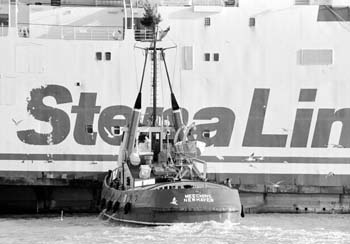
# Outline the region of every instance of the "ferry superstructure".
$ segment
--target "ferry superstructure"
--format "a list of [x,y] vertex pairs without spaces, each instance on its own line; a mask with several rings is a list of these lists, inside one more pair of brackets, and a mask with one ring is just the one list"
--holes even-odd
[[[242,201],[245,207],[268,206],[261,211],[279,210],[290,211],[310,210],[321,211],[335,210],[347,211],[350,159],[348,79],[350,72],[347,59],[350,26],[349,1],[314,0],[278,1],[249,0],[231,1],[206,0],[178,1],[164,0],[157,3],[162,19],[161,30],[171,29],[162,42],[168,45],[176,44],[176,48],[166,54],[174,89],[182,106],[185,121],[197,123],[196,139],[207,144],[201,156],[208,164],[208,176],[211,181],[222,182],[228,178],[243,192]],[[1,120],[0,165],[3,195],[1,202],[2,206],[17,206],[11,203],[28,196],[38,208],[57,208],[67,200],[75,199],[79,189],[66,195],[63,189],[52,191],[47,189],[44,204],[39,198],[40,190],[14,190],[13,186],[35,186],[48,187],[55,183],[59,185],[71,180],[97,179],[115,166],[122,133],[117,128],[125,125],[131,110],[126,104],[132,104],[139,84],[143,52],[135,50],[135,45],[148,38],[148,32],[138,23],[143,14],[142,1],[115,1],[107,0],[85,1],[1,1],[0,18],[0,108],[3,115]],[[159,85],[159,113],[164,120],[170,112],[170,102],[165,88]],[[150,101],[144,100],[143,121],[146,125],[149,119]],[[87,202],[93,202],[90,191],[85,194]],[[151,97],[151,84],[148,91],[144,97]],[[167,79],[160,66],[161,79]],[[152,71],[148,69],[145,77],[150,77]]]

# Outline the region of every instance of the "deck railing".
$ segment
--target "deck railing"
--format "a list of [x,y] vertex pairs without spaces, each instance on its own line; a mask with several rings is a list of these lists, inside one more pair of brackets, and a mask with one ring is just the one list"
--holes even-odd
[[222,0],[192,0],[192,4],[195,6],[224,6],[224,1]]
[[138,41],[152,41],[153,39],[153,31],[152,29],[142,28],[143,29],[137,28],[139,29],[135,29],[134,32],[135,40]]
[[20,37],[27,37],[43,39],[53,39],[76,40],[124,40],[124,32],[122,26],[83,26],[61,25],[30,24],[22,23],[18,25],[18,33]]

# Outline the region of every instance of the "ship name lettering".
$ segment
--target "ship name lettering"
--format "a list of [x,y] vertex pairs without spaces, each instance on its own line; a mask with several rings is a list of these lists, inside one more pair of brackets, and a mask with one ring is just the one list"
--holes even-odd
[[214,200],[210,194],[186,194],[184,197],[184,202],[214,202]]

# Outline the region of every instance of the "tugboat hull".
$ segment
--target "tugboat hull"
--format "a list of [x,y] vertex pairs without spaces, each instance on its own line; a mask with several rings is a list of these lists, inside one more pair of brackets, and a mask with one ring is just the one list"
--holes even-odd
[[[229,221],[234,223],[238,221],[241,215],[241,206],[238,191],[221,185],[209,183],[201,183],[207,187],[205,188],[179,189],[161,189],[161,185],[156,186],[151,189],[145,189],[125,191],[117,190],[109,187],[104,189],[102,195],[103,208],[102,215],[109,220],[133,224],[152,225],[168,225],[176,223],[189,223],[209,221],[223,222]],[[192,182],[197,184],[198,187],[198,182]]]

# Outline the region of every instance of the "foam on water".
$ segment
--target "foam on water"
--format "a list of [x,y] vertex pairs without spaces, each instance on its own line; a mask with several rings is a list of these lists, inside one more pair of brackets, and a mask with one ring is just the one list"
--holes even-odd
[[305,244],[350,243],[350,218],[346,215],[285,215],[277,214],[267,215],[248,215],[238,224],[227,222],[223,223],[209,222],[197,224],[176,224],[171,226],[151,227],[141,227],[120,225],[101,220],[95,216],[65,217],[62,222],[59,216],[51,218],[44,217],[40,218],[0,218],[0,243],[47,243],[60,244],[81,243],[88,244],[103,243],[162,244],[167,243],[174,244],[187,243],[191,244],[206,243],[224,244],[229,243],[241,243],[246,244],[257,243],[276,244],[282,243]]

